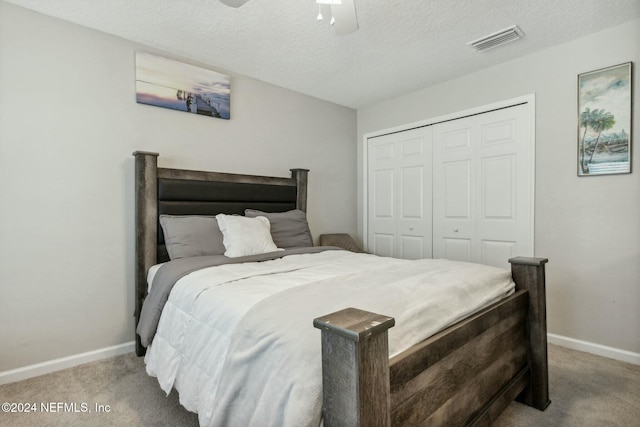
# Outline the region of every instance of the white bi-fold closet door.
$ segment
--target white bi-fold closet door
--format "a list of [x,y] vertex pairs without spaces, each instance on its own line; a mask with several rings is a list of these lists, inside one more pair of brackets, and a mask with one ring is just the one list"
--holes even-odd
[[368,234],[367,239],[369,252],[384,256],[408,259],[432,258],[432,130],[429,126],[386,135],[368,140],[367,154],[368,164],[367,172],[368,192]]
[[515,256],[533,256],[533,182],[534,176],[529,122],[526,105],[520,105],[439,124],[433,127],[433,258],[445,258],[504,267],[508,267],[508,259]]
[[367,162],[368,183],[367,226],[367,246],[369,251],[380,255],[404,258],[443,258],[487,264],[507,268],[510,256],[533,256],[533,202],[534,158],[531,116],[531,105],[524,104],[368,139]]

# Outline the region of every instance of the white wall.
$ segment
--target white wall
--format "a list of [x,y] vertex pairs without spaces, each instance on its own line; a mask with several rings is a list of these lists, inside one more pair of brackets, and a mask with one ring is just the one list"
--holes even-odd
[[[135,103],[135,50],[154,51],[128,41],[0,2],[0,372],[132,341],[134,337],[134,213],[133,150],[158,151],[160,166],[282,176],[289,176],[289,168],[299,167],[311,169],[308,208],[312,232],[316,237],[323,232],[356,232],[355,208],[356,111],[231,73],[232,77],[231,120],[214,119]],[[204,66],[174,55],[165,56]]]
[[[133,341],[133,150],[160,151],[160,166],[288,176],[290,167],[310,168],[309,220],[315,237],[324,232],[356,232],[356,176],[354,163],[361,167],[362,134],[536,92],[537,116],[536,255],[548,257],[548,325],[552,333],[640,353],[640,148],[634,147],[632,175],[580,178],[576,177],[576,74],[631,60],[637,70],[640,53],[640,24],[637,20],[600,33],[357,111],[351,110],[232,73],[170,54],[164,55],[232,75],[232,119],[228,121],[202,117],[135,103],[134,51],[153,49],[42,15],[0,1],[0,344],[0,372],[58,358]],[[640,123],[638,108],[634,111],[634,123]],[[637,124],[632,144],[638,142]],[[638,106],[638,87],[633,100]],[[357,200],[361,201],[361,181]]]
[[[358,177],[362,172],[362,138],[364,134],[385,129],[532,93],[536,93],[536,170],[535,251],[537,256],[548,257],[547,274],[547,299],[549,332],[563,336],[640,354],[640,148],[638,144],[640,116],[637,71],[640,59],[640,21],[635,20],[599,33],[403,96],[358,111]],[[634,132],[632,142],[632,174],[581,178],[576,177],[577,133],[577,74],[629,61],[634,61]],[[359,218],[362,211],[362,183],[358,182]],[[362,236],[362,223],[358,227]]]

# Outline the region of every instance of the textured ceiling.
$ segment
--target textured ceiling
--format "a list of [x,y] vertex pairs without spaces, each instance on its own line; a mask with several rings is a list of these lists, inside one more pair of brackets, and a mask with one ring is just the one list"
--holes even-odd
[[[5,1],[137,42],[206,64],[219,71],[231,71],[346,106],[359,108],[431,85],[611,27],[640,17],[640,0],[355,0],[360,31],[344,36],[336,36],[326,20],[316,22],[317,8],[314,0],[251,0],[239,9],[226,7],[217,0],[5,0]],[[524,39],[481,53],[472,50],[466,43],[515,24],[525,33]]]

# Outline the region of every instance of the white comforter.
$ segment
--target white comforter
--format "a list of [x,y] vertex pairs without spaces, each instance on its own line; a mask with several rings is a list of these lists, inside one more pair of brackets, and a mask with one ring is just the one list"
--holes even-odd
[[169,394],[173,386],[179,391],[180,401],[188,410],[198,412],[201,426],[319,426],[321,419],[321,366],[320,331],[312,327],[313,319],[350,306],[395,317],[397,325],[389,331],[390,356],[398,353],[512,291],[514,286],[509,271],[481,265],[439,260],[408,261],[342,251],[328,251],[316,254],[294,255],[266,262],[227,265],[208,268],[187,275],[176,283],[161,316],[156,335],[146,354],[147,373],[157,377],[163,390]]

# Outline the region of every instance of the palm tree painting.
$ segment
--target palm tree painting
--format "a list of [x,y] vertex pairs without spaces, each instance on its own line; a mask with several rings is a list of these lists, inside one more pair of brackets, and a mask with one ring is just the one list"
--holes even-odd
[[630,173],[631,110],[631,62],[578,75],[578,176],[626,173]]

